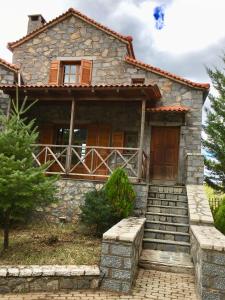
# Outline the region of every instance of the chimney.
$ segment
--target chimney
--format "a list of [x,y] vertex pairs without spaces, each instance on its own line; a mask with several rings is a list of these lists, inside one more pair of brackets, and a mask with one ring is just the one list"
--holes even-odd
[[46,22],[42,15],[38,14],[34,14],[36,15],[30,15],[28,16],[29,20],[28,23],[27,34],[28,34],[42,26],[43,26]]

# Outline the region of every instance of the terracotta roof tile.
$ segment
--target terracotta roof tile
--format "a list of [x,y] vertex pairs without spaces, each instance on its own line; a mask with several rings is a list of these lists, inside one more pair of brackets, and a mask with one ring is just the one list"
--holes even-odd
[[[61,85],[39,84],[29,84],[25,85],[21,85],[17,87],[22,88],[96,88],[100,87],[104,88],[110,88],[110,87],[114,88],[118,87],[119,88],[126,88],[133,87],[131,88],[142,87],[151,87],[158,88],[157,85],[153,85],[149,84],[148,85],[142,84],[108,84],[90,85],[83,85],[77,84],[65,85]],[[14,88],[18,85],[1,85],[0,83],[0,87],[9,88]]]
[[11,70],[15,72],[17,72],[19,69],[19,67],[4,60],[5,59],[0,58],[0,65],[2,65]]
[[196,88],[206,90],[208,91],[210,87],[210,84],[208,83],[197,83],[181,77],[169,72],[153,66],[137,60],[132,58],[128,56],[126,56],[125,59],[126,62],[148,71],[150,71],[156,74],[161,75],[168,78],[172,79],[176,81],[187,85]]
[[161,107],[151,108],[147,108],[147,111],[150,112],[187,112],[191,109],[185,106],[159,106]]
[[133,40],[131,36],[127,36],[120,34],[113,30],[99,23],[78,11],[72,8],[70,8],[64,13],[50,21],[45,24],[27,35],[18,40],[14,42],[8,43],[8,47],[11,51],[18,46],[27,41],[48,28],[60,22],[65,19],[70,15],[74,15],[82,20],[111,35],[118,39],[127,44],[128,52],[131,57],[135,58],[132,42],[132,40]]

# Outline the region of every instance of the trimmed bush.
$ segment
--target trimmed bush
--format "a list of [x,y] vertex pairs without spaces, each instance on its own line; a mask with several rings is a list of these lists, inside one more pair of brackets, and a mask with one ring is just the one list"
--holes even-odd
[[135,193],[124,170],[118,167],[113,173],[105,185],[102,189],[98,191],[96,190],[86,193],[85,198],[85,202],[81,209],[82,212],[81,217],[81,221],[89,226],[93,226],[95,230],[95,234],[99,236],[106,231],[115,224],[122,219],[128,217],[133,211],[133,206],[135,198]]
[[119,217],[122,219],[128,217],[133,211],[134,202],[136,195],[132,186],[125,171],[121,168],[117,168],[113,173],[107,182],[104,188],[107,196],[109,200],[112,204]]
[[95,230],[95,235],[100,236],[112,226],[119,221],[119,217],[116,214],[111,204],[107,199],[105,191],[103,189],[98,191],[96,190],[86,193],[85,198],[85,202],[83,206],[81,208],[82,213],[81,216],[81,221],[87,225],[93,226],[93,230]]

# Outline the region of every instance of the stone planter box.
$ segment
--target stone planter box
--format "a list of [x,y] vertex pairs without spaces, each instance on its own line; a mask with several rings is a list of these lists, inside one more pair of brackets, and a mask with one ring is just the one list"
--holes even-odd
[[22,292],[26,293],[31,292],[43,292],[64,291],[68,291],[80,289],[94,289],[98,288],[99,284],[99,279],[100,271],[98,266],[42,266],[35,265],[31,266],[4,266],[0,267],[0,294],[9,293],[13,293]]

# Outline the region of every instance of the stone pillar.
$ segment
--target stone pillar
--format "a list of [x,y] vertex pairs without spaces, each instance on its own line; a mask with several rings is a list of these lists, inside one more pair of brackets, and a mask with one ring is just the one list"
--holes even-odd
[[186,158],[186,184],[194,184],[201,185],[203,184],[204,174],[204,157],[202,154],[198,153],[187,153]]
[[145,218],[128,218],[124,219],[110,229],[103,235],[102,246],[102,250],[100,268],[102,278],[102,283],[100,287],[105,290],[121,292],[128,293],[130,292],[136,276],[138,262],[142,248],[142,241],[144,229]]

